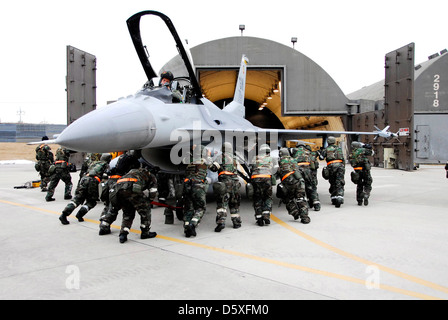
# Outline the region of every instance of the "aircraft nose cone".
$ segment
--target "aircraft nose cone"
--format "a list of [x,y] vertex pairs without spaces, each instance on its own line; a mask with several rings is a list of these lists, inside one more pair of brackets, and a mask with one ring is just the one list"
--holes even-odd
[[154,120],[150,111],[141,103],[142,101],[132,97],[118,101],[109,105],[95,110],[83,116],[72,123],[57,137],[56,142],[61,145],[72,150],[85,152],[100,153],[140,149],[150,143],[154,137],[155,133],[155,127]]

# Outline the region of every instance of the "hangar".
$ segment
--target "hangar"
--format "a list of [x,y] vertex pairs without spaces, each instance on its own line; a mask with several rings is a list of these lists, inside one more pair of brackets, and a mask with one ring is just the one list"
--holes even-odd
[[[239,36],[214,40],[191,48],[191,52],[196,69],[197,75],[205,96],[219,106],[223,106],[232,100],[235,88],[239,64],[242,54],[248,55],[249,60],[246,87],[246,119],[258,126],[266,128],[340,130],[345,130],[348,111],[347,104],[349,100],[328,73],[312,60],[295,49],[270,40],[244,36]],[[181,59],[177,56],[164,65],[163,70],[171,70],[175,76],[183,71]],[[321,144],[319,139],[315,144]]]
[[[246,54],[249,58],[246,89],[246,118],[257,126],[273,128],[373,131],[375,125],[380,128],[390,125],[392,131],[403,130],[406,134],[392,142],[378,141],[369,141],[370,137],[360,137],[375,146],[377,155],[373,162],[375,166],[410,170],[420,163],[440,163],[448,160],[447,141],[443,136],[444,124],[448,119],[448,104],[446,96],[447,66],[448,56],[446,50],[431,56],[427,62],[414,66],[414,44],[412,43],[387,54],[385,58],[385,79],[346,96],[327,72],[311,59],[293,48],[265,39],[243,36],[213,40],[192,48],[191,52],[197,71],[197,75],[206,97],[219,106],[231,101],[236,83],[238,63],[242,54]],[[180,72],[181,58],[175,57],[165,65],[163,69]],[[348,145],[352,137],[342,137],[340,143]],[[313,148],[321,146],[322,140],[309,140],[317,145]]]
[[[448,104],[446,96],[447,62],[446,50],[434,56],[426,63],[414,66],[414,44],[410,44],[385,55],[385,80],[346,96],[330,75],[311,59],[293,48],[267,39],[243,36],[238,36],[209,41],[190,49],[196,69],[197,77],[203,90],[203,95],[220,107],[232,100],[240,61],[243,54],[249,57],[246,87],[246,119],[258,126],[266,128],[373,131],[375,125],[382,129],[389,124],[392,131],[402,130],[408,134],[395,141],[362,141],[373,143],[377,155],[374,159],[374,166],[411,170],[419,163],[442,163],[448,158],[447,152],[446,139],[442,136],[448,113]],[[176,76],[184,76],[184,68],[180,56],[175,56],[164,65],[160,71],[169,70]],[[340,144],[348,146],[350,137],[341,137]],[[309,140],[315,144],[315,149],[322,145],[322,139]],[[93,109],[97,106],[93,100],[91,104]],[[70,105],[67,114],[72,114]],[[69,101],[81,100],[68,98]]]

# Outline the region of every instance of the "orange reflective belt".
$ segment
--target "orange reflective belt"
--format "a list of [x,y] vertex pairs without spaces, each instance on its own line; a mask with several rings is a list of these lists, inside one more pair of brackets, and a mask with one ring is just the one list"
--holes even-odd
[[123,176],[118,175],[114,175],[109,177],[111,179],[119,179]]
[[300,162],[302,163],[297,163],[297,165],[301,166],[306,165],[310,165],[310,162]]
[[225,175],[234,175],[234,173],[232,172],[227,171],[223,171],[219,173],[219,176],[224,174]]
[[55,164],[64,163],[68,163],[66,161],[60,160],[58,161],[56,161]]
[[356,170],[361,170],[364,168],[362,167],[356,167],[352,169]]
[[94,178],[95,178],[100,184],[101,180],[98,176],[92,176],[88,174],[86,175]]
[[[192,179],[193,183],[194,182],[197,181],[202,181],[200,182],[204,183],[204,180],[196,180]],[[191,181],[191,179],[187,178],[183,180],[185,181],[183,182],[188,182],[190,179]]]
[[258,178],[271,178],[271,175],[263,174],[256,174],[258,175],[253,175],[252,174],[251,179]]
[[344,161],[341,160],[334,160],[327,163],[327,165],[329,165],[335,163],[340,163]]
[[295,172],[293,171],[290,172],[283,176],[282,180],[281,178],[282,181]]
[[137,182],[138,180],[139,179],[131,178],[125,178],[118,180],[117,183],[128,182]]

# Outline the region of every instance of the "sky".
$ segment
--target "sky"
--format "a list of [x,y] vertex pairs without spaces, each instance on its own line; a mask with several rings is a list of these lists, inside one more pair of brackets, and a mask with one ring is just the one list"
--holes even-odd
[[[66,124],[66,49],[69,45],[97,56],[97,105],[102,108],[108,101],[134,94],[147,81],[128,32],[126,20],[135,13],[146,10],[160,11],[169,17],[181,36],[187,39],[190,47],[221,38],[240,36],[239,24],[245,24],[243,35],[271,40],[292,47],[291,38],[297,37],[296,49],[322,67],[335,81],[346,95],[384,79],[384,55],[410,43],[415,43],[415,64],[426,61],[429,56],[448,47],[446,35],[446,0],[421,1],[411,0],[375,0],[267,1],[263,0],[187,1],[173,0],[165,1],[133,0],[123,1],[75,0],[18,0],[1,2],[0,8],[0,122],[10,122]],[[163,38],[160,47],[163,51]]]

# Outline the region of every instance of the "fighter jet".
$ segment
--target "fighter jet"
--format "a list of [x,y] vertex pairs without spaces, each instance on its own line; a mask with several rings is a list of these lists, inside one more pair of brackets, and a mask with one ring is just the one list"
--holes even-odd
[[[387,130],[370,132],[265,129],[255,126],[244,118],[244,98],[248,58],[243,54],[233,101],[221,109],[202,95],[202,91],[195,74],[195,69],[191,56],[181,40],[171,20],[165,14],[155,11],[142,11],[130,17],[126,22],[138,56],[148,80],[138,92],[104,107],[99,108],[81,117],[68,126],[53,142],[75,151],[104,153],[131,150],[141,150],[145,162],[168,172],[174,173],[182,171],[182,160],[192,143],[206,145],[212,150],[219,150],[225,140],[234,142],[236,150],[246,162],[250,157],[250,152],[256,150],[256,146],[262,143],[270,144],[271,149],[277,150],[287,140],[291,139],[325,137],[331,135],[338,136],[342,134],[393,136]],[[185,65],[185,74],[176,75],[172,82],[182,94],[181,102],[173,102],[173,93],[168,87],[154,84],[154,79],[158,77],[149,60],[147,50],[142,40],[140,23],[143,16],[152,16],[160,18],[171,33],[179,54]]]

